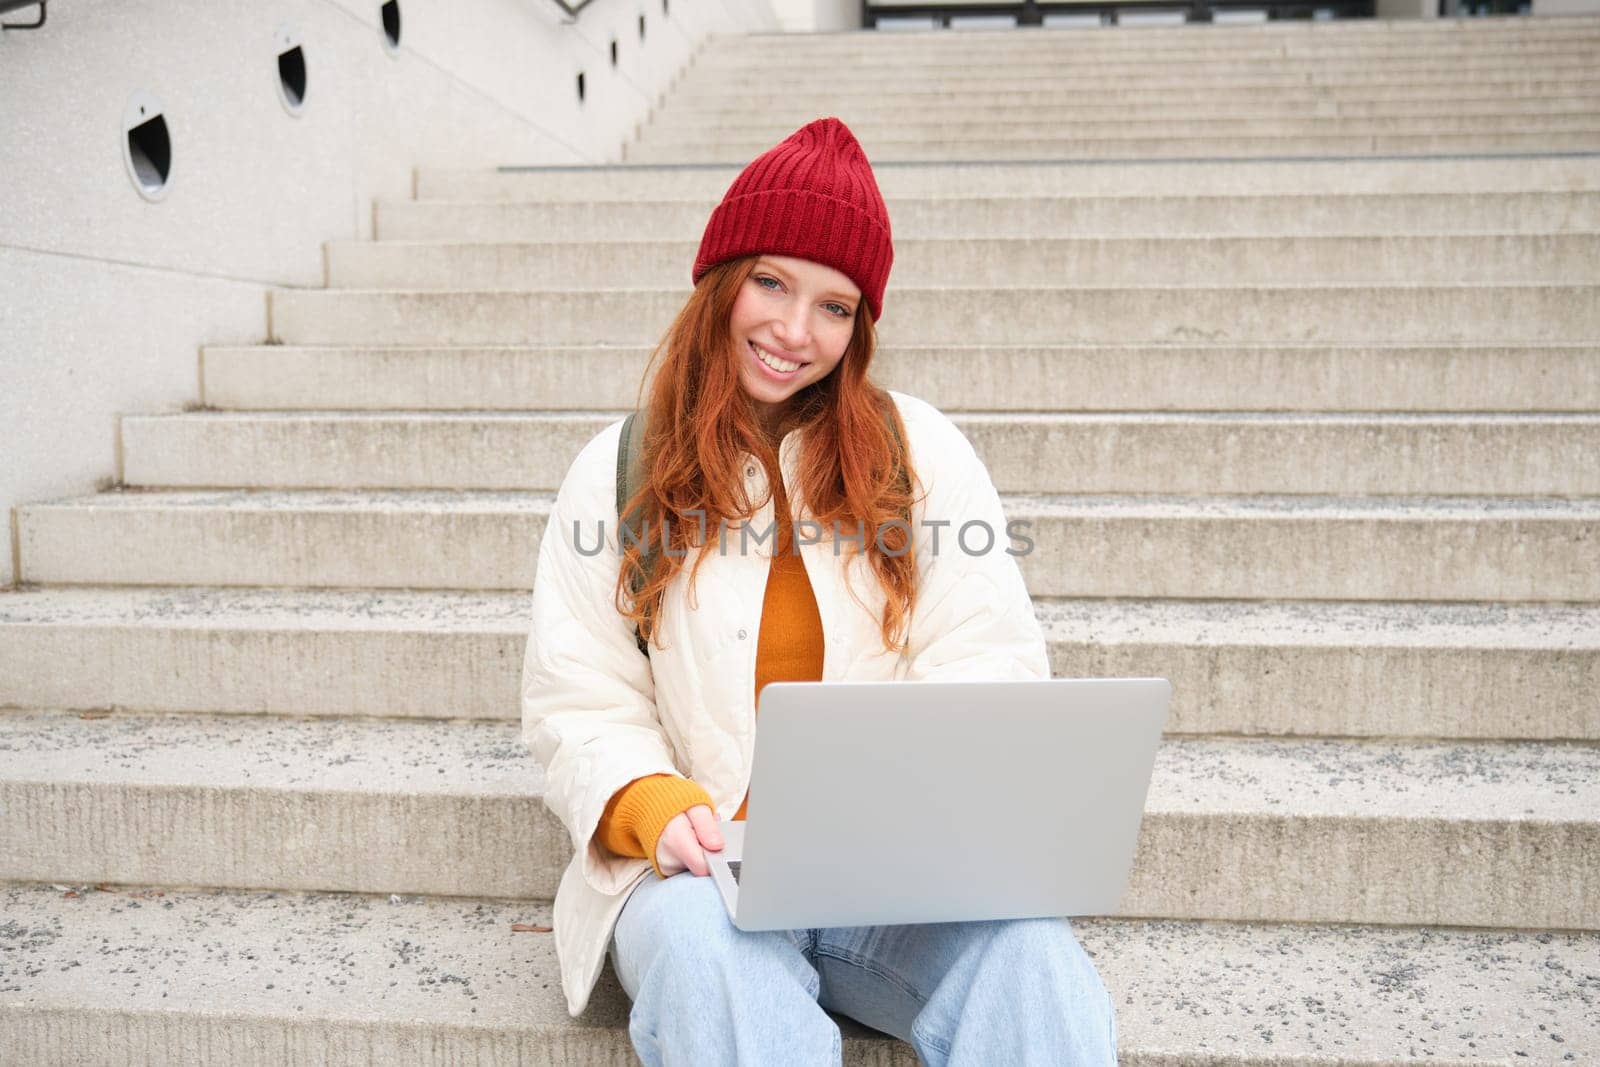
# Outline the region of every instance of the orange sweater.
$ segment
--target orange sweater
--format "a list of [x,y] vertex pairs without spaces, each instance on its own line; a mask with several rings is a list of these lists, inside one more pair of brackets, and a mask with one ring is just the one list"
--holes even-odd
[[[793,551],[788,505],[780,477],[770,476],[779,531],[763,602],[755,669],[755,694],[758,701],[762,688],[771,681],[820,681],[822,676],[824,643],[820,613],[801,557]],[[655,865],[655,850],[660,834],[671,819],[699,803],[715,809],[710,797],[700,785],[677,774],[656,774],[634,779],[612,796],[597,827],[597,839],[606,848],[620,855],[647,858]],[[748,793],[732,819],[745,819]]]

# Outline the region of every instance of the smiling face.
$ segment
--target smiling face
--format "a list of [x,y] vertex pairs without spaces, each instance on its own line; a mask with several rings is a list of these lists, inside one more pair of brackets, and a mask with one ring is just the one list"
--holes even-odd
[[741,384],[761,412],[770,430],[774,429],[789,400],[797,393],[831,373],[842,357],[853,335],[855,317],[862,300],[859,288],[844,273],[806,259],[763,254],[740,289],[730,316],[730,334],[737,354]]

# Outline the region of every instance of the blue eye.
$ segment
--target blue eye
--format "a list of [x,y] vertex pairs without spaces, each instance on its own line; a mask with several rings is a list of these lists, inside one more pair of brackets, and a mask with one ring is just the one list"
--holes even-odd
[[[840,318],[848,318],[852,313],[849,308],[836,302],[830,302],[827,307],[835,310],[831,312]],[[777,280],[769,276],[763,275],[752,275],[753,280],[761,287],[767,291],[775,291],[762,284],[766,282],[771,282],[776,286],[781,286]]]

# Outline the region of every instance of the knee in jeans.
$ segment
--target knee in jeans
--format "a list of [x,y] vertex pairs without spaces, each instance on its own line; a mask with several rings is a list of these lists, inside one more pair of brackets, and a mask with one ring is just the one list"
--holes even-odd
[[1077,948],[1066,921],[1058,918],[1027,918],[996,921],[991,938],[991,945],[1011,950],[1024,955],[1033,955],[1039,953],[1059,954],[1070,947]]
[[1015,966],[1042,966],[1057,972],[1064,972],[1080,983],[1104,994],[1104,988],[1092,961],[1078,942],[1067,920],[1059,918],[1042,917],[1004,921],[998,924],[991,945],[1000,949]]
[[734,928],[714,884],[710,879],[681,873],[664,880],[640,903],[642,907],[636,911],[630,906],[623,918],[629,932],[642,931],[660,955],[678,966],[716,961],[733,942]]
[[709,878],[698,878],[686,872],[662,879],[649,874],[628,903],[624,915],[643,926],[656,928],[669,918],[711,914],[710,904],[719,903],[714,885]]

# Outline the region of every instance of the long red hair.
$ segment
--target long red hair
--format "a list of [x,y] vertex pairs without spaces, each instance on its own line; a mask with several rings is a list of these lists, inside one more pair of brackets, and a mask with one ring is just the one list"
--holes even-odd
[[[737,353],[728,327],[734,303],[759,257],[752,255],[719,264],[704,274],[652,355],[650,365],[665,356],[652,381],[648,369],[639,391],[648,425],[641,452],[639,485],[622,513],[638,511],[655,552],[655,563],[637,597],[632,591],[633,576],[643,573],[641,547],[632,537],[622,539],[623,557],[615,594],[616,607],[659,649],[655,624],[665,590],[697,546],[689,579],[690,607],[699,563],[717,544],[721,524],[751,520],[766,500],[750,500],[740,466],[743,453],[755,454],[769,471],[778,471],[777,449],[764,431],[755,405],[740,383]],[[876,342],[873,322],[864,300],[857,307],[851,339],[835,370],[789,399],[779,434],[799,429],[804,445],[799,457],[797,498],[826,532],[838,527],[842,539],[865,527],[865,555],[887,598],[880,627],[885,651],[902,650],[916,591],[916,559],[905,525],[918,479],[885,420],[891,417],[903,441],[905,429],[891,397],[868,374]],[[662,519],[668,521],[670,554],[661,550]],[[853,539],[847,542],[847,560],[862,550]]]

